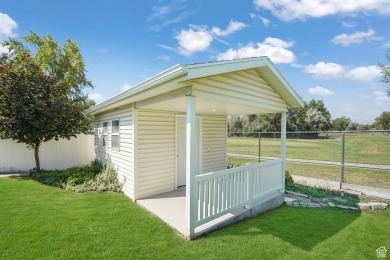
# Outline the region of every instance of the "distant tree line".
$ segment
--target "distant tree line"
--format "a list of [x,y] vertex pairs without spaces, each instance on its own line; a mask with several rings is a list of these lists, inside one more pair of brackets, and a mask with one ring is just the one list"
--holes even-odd
[[[349,118],[343,116],[332,120],[331,115],[329,111],[322,100],[317,100],[313,99],[308,102],[304,102],[304,107],[299,109],[289,108],[287,114],[287,132],[306,131],[330,131],[328,130],[339,131],[368,130],[378,129],[376,130],[386,130],[390,129],[390,112],[384,112],[377,118],[373,124],[361,124],[354,122]],[[279,132],[281,128],[281,114],[258,114],[235,116],[228,117],[228,132]]]

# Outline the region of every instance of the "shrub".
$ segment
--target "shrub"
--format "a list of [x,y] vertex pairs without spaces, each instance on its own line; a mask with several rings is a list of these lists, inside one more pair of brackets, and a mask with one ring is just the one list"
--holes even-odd
[[285,186],[290,186],[294,184],[294,181],[291,175],[288,170],[285,170]]
[[35,179],[43,184],[79,192],[90,191],[105,191],[103,190],[120,191],[121,187],[122,187],[117,179],[117,174],[115,168],[110,161],[104,168],[102,163],[95,159],[90,164],[83,166],[72,167],[65,170],[42,170],[36,175]]
[[117,172],[112,162],[108,161],[104,167],[101,173],[97,174],[95,177],[79,185],[72,185],[68,183],[66,189],[75,191],[75,192],[98,191],[111,191],[120,192],[122,188],[123,184],[119,182]]
[[228,161],[227,165],[227,169],[236,168],[234,167],[239,167],[240,165],[238,162],[234,161]]
[[35,176],[36,180],[42,183],[52,186],[64,188],[68,185],[76,185],[84,183],[94,178],[98,173],[102,171],[103,165],[96,159],[89,164],[84,166],[78,166],[69,168],[65,170],[42,170]]
[[36,180],[41,183],[51,186],[57,187],[64,188],[69,178],[69,174],[67,172],[58,170],[52,171],[41,170],[38,173],[35,177]]

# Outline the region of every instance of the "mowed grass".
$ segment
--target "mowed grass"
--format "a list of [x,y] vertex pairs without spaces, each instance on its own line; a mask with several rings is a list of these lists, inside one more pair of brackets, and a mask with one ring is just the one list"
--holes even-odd
[[[345,162],[390,165],[390,136],[382,133],[372,133],[368,134],[345,134]],[[286,144],[286,152],[287,158],[302,159],[330,161],[340,162],[341,158],[341,139],[340,135],[334,135],[327,138],[323,135],[321,139],[304,139],[288,138]],[[258,156],[258,138],[248,137],[228,137],[228,153],[245,154]],[[280,157],[280,138],[274,138],[268,137],[266,138],[261,138],[260,152],[262,156]]]
[[379,212],[361,212],[330,208],[298,208],[285,206],[254,218],[248,219],[215,232],[194,241],[186,241],[158,219],[147,212],[122,194],[109,192],[101,193],[87,193],[79,194],[57,188],[45,186],[31,180],[0,178],[0,259],[90,259],[94,258],[105,259],[376,259],[376,249],[382,246],[390,249],[390,229],[386,228],[390,225],[390,210]]
[[[390,189],[390,170],[376,170],[357,168],[351,168],[345,167],[344,172],[344,182],[347,183],[366,186],[373,187],[381,188]],[[292,163],[286,162],[286,168],[292,175],[296,175],[315,178],[340,182],[340,167],[338,166],[316,165],[312,164]],[[236,165],[244,165],[247,163],[256,163],[259,161],[249,159],[228,157],[228,163]]]

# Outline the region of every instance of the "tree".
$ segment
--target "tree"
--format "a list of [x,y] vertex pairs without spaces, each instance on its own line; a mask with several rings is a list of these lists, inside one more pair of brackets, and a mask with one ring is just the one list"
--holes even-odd
[[327,108],[322,100],[318,100],[312,99],[309,103],[305,103],[301,116],[300,120],[302,120],[300,124],[304,131],[325,131],[330,130],[331,126],[331,115]]
[[390,112],[383,112],[377,119],[376,117],[374,124],[373,124],[376,129],[385,130],[390,130]]
[[56,79],[65,81],[69,87],[69,94],[72,99],[85,100],[87,99],[82,90],[86,87],[93,87],[92,83],[87,79],[85,65],[84,61],[77,43],[69,39],[68,38],[62,48],[49,34],[45,37],[40,37],[32,31],[30,34],[22,38],[31,48],[36,50],[34,54],[33,54],[28,46],[17,40],[12,38],[3,42],[3,45],[9,49],[9,56],[8,58],[11,64],[17,63],[23,58],[26,53],[33,57],[33,61],[41,70],[45,75],[54,75]]
[[[330,113],[322,100],[313,100],[308,103],[304,102],[304,108],[289,108],[287,114],[287,131],[325,131],[330,129],[331,125],[331,117]],[[270,114],[263,114],[243,116],[229,117],[228,120],[229,132],[281,132],[281,113],[272,113]]]
[[387,96],[389,96],[390,98],[390,50],[387,50],[386,57],[388,64],[386,64],[380,63],[378,66],[380,70],[382,77],[381,81],[387,84],[389,84],[387,91]]
[[338,131],[344,131],[348,130],[352,122],[351,119],[344,116],[342,116],[342,117],[334,119],[332,122],[332,129]]
[[328,119],[324,116],[322,112],[314,108],[309,108],[306,113],[305,120],[304,119],[305,127],[305,128],[311,131],[324,131],[329,129],[330,128],[330,124]]
[[288,109],[287,118],[287,123],[286,121],[287,127],[286,125],[287,131],[293,132],[300,131],[302,127],[301,124],[301,114],[303,113],[303,109],[301,108],[290,108]]
[[228,121],[228,131],[231,132],[242,132],[243,130],[243,125],[242,116],[229,116]]
[[47,73],[43,73],[42,70],[28,53],[19,56],[17,62],[4,55],[0,61],[0,138],[7,139],[12,139],[20,143],[25,143],[28,148],[34,149],[34,153],[36,165],[36,170],[40,171],[39,148],[42,143],[54,139],[65,138],[69,139],[81,133],[88,133],[91,121],[83,115],[84,102],[77,100],[72,100],[69,95],[71,86],[63,80],[59,80],[56,75],[51,75]]
[[365,124],[361,124],[353,122],[351,122],[351,124],[349,126],[347,130],[350,131],[366,131],[371,129],[372,128],[371,125]]

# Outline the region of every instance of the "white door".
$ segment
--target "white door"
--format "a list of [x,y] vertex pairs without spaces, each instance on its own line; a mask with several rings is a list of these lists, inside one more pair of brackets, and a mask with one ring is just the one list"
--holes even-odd
[[[176,163],[177,161],[177,187],[186,185],[186,117],[180,117],[182,116],[176,118],[176,135],[177,141],[176,139],[177,158]],[[200,171],[199,170],[199,163],[200,141],[200,127],[199,129],[200,121],[197,117],[195,121],[196,122],[195,137],[196,149],[195,154],[196,154],[195,158],[196,164],[196,172]]]

